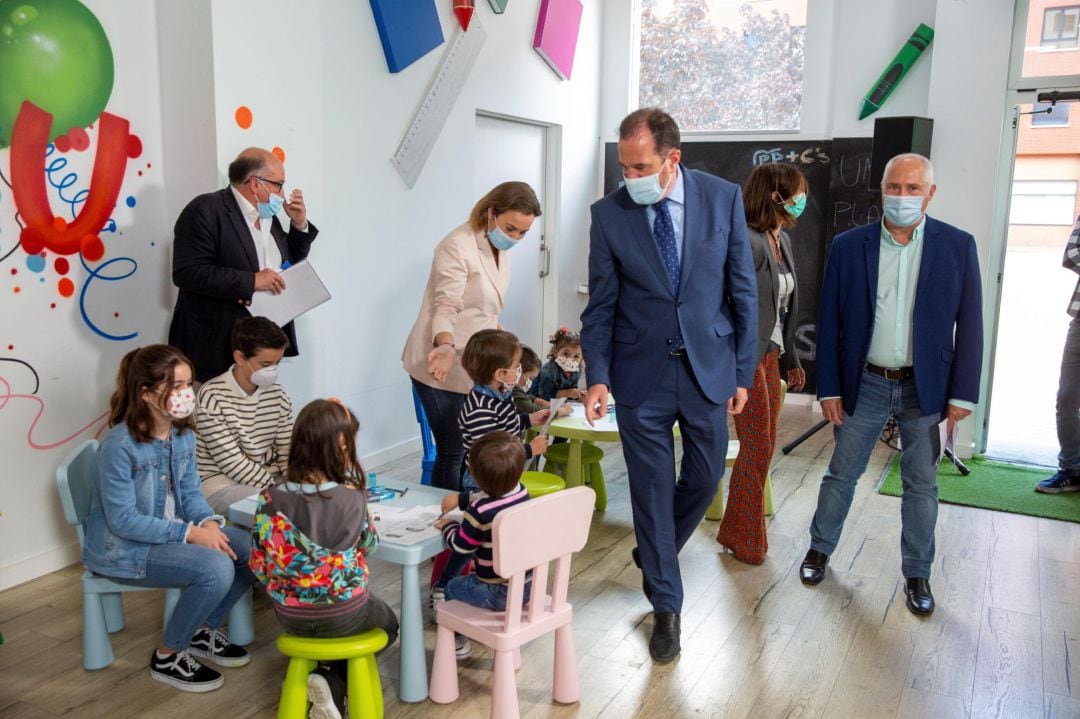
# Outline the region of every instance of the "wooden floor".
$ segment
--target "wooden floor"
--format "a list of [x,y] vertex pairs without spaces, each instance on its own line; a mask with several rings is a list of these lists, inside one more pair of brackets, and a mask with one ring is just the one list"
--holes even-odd
[[[605,447],[604,469],[609,490],[608,512],[595,514],[588,547],[575,559],[570,590],[583,695],[579,705],[553,705],[550,692],[552,643],[550,637],[527,646],[517,681],[522,715],[528,717],[996,717],[1080,717],[1080,525],[942,504],[938,525],[938,555],[932,579],[938,609],[929,619],[918,619],[905,610],[899,566],[899,500],[872,491],[890,453],[881,443],[860,484],[840,547],[832,557],[825,583],[805,588],[797,577],[820,479],[832,451],[831,432],[822,430],[787,457],[778,453],[773,475],[776,514],[770,522],[768,562],[755,568],[738,563],[715,543],[716,523],[705,521],[680,556],[685,590],[682,658],[668,666],[653,665],[646,648],[652,622],[629,551],[634,545],[624,464],[617,444]],[[148,656],[160,637],[161,594],[145,593],[126,596],[127,628],[112,637],[116,660],[110,667],[93,673],[81,670],[80,567],[74,566],[0,593],[0,717],[186,717],[202,715],[236,718],[274,716],[285,664],[272,645],[279,628],[265,598],[257,599],[253,662],[245,668],[224,670],[226,686],[210,695],[183,694],[148,678]],[[492,656],[481,647],[461,663],[461,699],[454,705],[404,704],[396,699],[398,653],[394,647],[380,661],[388,717],[480,717],[488,715]],[[375,591],[396,606],[400,596],[398,568],[371,560]],[[794,437],[817,419],[804,408],[787,408],[780,439]],[[416,456],[379,469],[382,478],[416,478]],[[427,629],[429,660],[435,631]]]

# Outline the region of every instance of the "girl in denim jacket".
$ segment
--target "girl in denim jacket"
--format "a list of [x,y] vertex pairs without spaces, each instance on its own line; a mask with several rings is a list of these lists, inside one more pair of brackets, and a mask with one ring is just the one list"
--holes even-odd
[[155,344],[131,351],[122,359],[110,407],[110,430],[102,441],[93,476],[95,488],[87,520],[83,562],[92,571],[126,584],[161,588],[176,587],[182,590],[161,642],[151,656],[150,677],[187,692],[207,692],[223,685],[221,673],[202,665],[195,656],[226,667],[245,666],[251,659],[243,648],[230,643],[221,628],[229,610],[255,580],[247,566],[251,545],[246,533],[225,525],[224,518],[213,513],[202,495],[196,468],[194,427],[191,416],[195,403],[191,363],[176,347]]

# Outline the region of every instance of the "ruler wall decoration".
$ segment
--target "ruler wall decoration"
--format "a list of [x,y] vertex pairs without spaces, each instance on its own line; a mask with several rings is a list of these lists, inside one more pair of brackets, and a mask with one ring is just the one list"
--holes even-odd
[[447,49],[406,129],[400,142],[390,160],[409,188],[413,188],[437,140],[462,89],[486,39],[486,33],[478,18],[474,17],[467,31],[458,31]]

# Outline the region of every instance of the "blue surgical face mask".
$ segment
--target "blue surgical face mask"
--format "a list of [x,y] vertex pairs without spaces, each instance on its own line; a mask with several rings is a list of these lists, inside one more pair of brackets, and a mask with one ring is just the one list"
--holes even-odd
[[518,242],[512,238],[503,231],[496,223],[494,229],[488,232],[487,236],[493,247],[501,251],[506,251],[512,249]]
[[[654,174],[642,177],[632,178],[624,177],[625,186],[632,200],[637,204],[645,206],[653,205],[661,200],[666,189],[660,182],[660,171]],[[675,176],[673,172],[669,185]]]
[[257,205],[258,214],[261,219],[270,219],[280,213],[284,205],[285,200],[283,196],[275,194],[267,188],[268,194],[268,198],[267,202],[258,202]]
[[885,216],[892,225],[899,227],[909,227],[918,223],[923,213],[922,206],[926,196],[912,195],[883,195],[883,207]]
[[805,193],[801,193],[790,199],[794,202],[794,205],[784,203],[783,207],[786,212],[793,217],[797,218],[802,214],[805,209],[807,200]]

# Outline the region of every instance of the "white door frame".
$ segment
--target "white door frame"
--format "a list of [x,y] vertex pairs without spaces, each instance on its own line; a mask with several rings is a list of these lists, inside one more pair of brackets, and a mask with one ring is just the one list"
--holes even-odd
[[554,257],[558,242],[561,216],[562,126],[555,124],[476,108],[475,116],[536,126],[545,129],[544,187],[540,189],[544,200],[543,214],[544,230],[541,236],[540,265],[536,272],[544,280],[542,286],[542,338],[546,344],[548,328],[553,327],[560,321],[558,315],[558,293],[559,281],[558,264]]
[[1038,93],[1058,89],[1076,89],[1080,84],[1080,76],[1040,77],[1022,78],[1022,70],[1026,40],[1026,32],[1030,0],[1016,0],[1004,118],[999,146],[994,208],[987,262],[987,281],[984,290],[984,358],[980,383],[980,401],[975,410],[974,449],[977,454],[985,453],[988,439],[988,427],[992,398],[992,389],[1008,233],[1012,183],[1019,130],[1019,105],[1036,102]]

